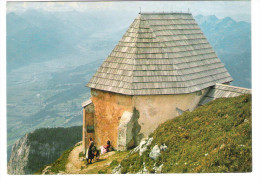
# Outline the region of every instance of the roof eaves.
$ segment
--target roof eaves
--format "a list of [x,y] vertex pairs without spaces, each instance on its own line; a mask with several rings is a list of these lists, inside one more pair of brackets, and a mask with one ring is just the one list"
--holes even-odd
[[91,98],[90,100],[89,98],[88,100],[82,103],[82,106],[83,108],[91,104],[92,102]]

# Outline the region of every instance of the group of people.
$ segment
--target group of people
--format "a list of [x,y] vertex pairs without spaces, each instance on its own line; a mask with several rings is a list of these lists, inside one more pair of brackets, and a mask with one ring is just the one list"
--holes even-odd
[[[89,138],[89,142],[88,151],[86,155],[87,155],[87,158],[88,164],[92,164],[95,157],[97,158],[95,159],[99,159],[100,154],[105,154],[105,153],[109,152],[110,148],[111,148],[111,144],[109,140],[108,140],[106,145],[105,146],[101,146],[99,151],[98,149],[97,149],[92,138]],[[101,153],[100,152],[101,150]]]

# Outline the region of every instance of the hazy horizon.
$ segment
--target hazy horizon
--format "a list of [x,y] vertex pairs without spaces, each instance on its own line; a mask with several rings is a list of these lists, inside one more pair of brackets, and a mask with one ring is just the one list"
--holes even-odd
[[7,14],[11,12],[22,13],[28,10],[40,10],[46,12],[68,12],[75,11],[79,12],[98,13],[116,13],[133,14],[137,14],[141,11],[142,12],[190,12],[195,16],[200,15],[206,16],[214,14],[217,18],[222,19],[226,17],[230,17],[236,21],[242,21],[251,22],[251,1],[213,1],[164,1],[132,2],[128,2],[116,1],[114,2],[7,2]]

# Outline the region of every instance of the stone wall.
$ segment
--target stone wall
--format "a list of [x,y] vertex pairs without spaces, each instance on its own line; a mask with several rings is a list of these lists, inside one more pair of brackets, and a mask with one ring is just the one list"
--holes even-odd
[[109,92],[92,89],[91,90],[91,95],[92,95],[91,99],[94,105],[95,113],[95,121],[94,125],[95,129],[95,142],[98,147],[106,144],[107,140],[110,140],[113,147],[116,148],[117,146],[118,130],[119,122],[124,111],[127,111],[132,112],[133,108],[132,103],[132,96],[123,95]]

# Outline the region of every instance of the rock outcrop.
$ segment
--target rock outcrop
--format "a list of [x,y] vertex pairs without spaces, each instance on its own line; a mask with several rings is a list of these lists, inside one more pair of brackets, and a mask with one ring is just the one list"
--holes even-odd
[[160,156],[160,149],[158,145],[156,144],[152,149],[149,155],[149,157],[155,160]]
[[42,128],[35,131],[27,134],[21,138],[13,145],[11,154],[10,159],[8,163],[8,174],[22,175],[27,174],[32,174],[41,168],[45,165],[54,162],[60,156],[63,151],[71,147],[76,143],[80,141],[82,137],[81,126],[74,126],[76,127],[64,128]]
[[153,138],[145,138],[141,140],[140,144],[131,151],[130,150],[130,154],[132,154],[138,152],[139,152],[140,157],[143,153],[144,152],[146,151],[148,146],[150,146],[153,140]]

